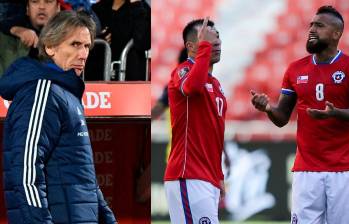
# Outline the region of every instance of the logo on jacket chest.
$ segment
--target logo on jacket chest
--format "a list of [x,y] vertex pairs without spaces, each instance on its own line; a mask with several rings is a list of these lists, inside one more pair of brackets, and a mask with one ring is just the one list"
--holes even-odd
[[[79,118],[80,122],[80,127],[86,126],[85,118],[84,117],[83,113],[82,113],[80,108],[77,105],[77,114]],[[77,136],[82,137],[88,137],[89,135],[88,131],[84,130],[79,130],[77,134]]]
[[340,71],[337,71],[332,74],[332,78],[335,84],[339,84],[342,83],[343,79],[344,81],[345,76],[344,72]]
[[81,126],[85,126],[86,124],[85,120],[81,111],[79,108],[80,107],[77,107],[77,111],[78,115],[80,118],[80,122]]

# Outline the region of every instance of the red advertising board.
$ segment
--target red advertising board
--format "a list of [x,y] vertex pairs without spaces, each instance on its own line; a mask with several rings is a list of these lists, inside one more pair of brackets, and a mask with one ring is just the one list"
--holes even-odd
[[150,136],[147,135],[150,133],[150,122],[138,120],[131,123],[124,121],[111,121],[107,122],[95,121],[90,121],[88,125],[92,145],[94,153],[94,160],[96,168],[98,182],[103,192],[105,198],[117,216],[120,224],[146,224],[150,223],[150,200],[141,202],[140,197],[137,193],[138,188],[150,186],[150,177],[145,186],[140,186],[139,180],[143,174],[143,170],[150,165]]
[[[117,82],[112,82],[110,83],[87,83],[83,99],[83,103],[86,116],[103,116],[107,117],[112,116],[125,116],[129,117],[136,116],[150,116],[151,107],[150,103],[151,97],[150,82],[127,82],[123,83]],[[10,103],[0,97],[0,117],[5,117]]]

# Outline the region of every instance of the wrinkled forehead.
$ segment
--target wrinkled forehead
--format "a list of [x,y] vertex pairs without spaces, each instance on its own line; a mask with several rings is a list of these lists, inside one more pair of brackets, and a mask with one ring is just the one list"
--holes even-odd
[[75,27],[70,29],[69,30],[69,31],[66,36],[65,35],[64,41],[68,40],[69,41],[76,41],[80,42],[84,44],[91,44],[91,36],[90,32],[87,27]]

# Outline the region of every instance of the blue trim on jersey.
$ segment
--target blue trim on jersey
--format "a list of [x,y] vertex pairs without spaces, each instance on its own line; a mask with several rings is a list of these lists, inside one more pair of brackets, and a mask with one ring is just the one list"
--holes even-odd
[[189,57],[187,59],[191,64],[195,64],[195,60]]
[[342,52],[340,49],[339,51],[335,57],[334,57],[330,63],[331,64],[338,60],[342,54]]
[[187,188],[186,181],[185,179],[181,179],[179,180],[180,184],[180,187],[182,202],[186,224],[193,224],[193,220],[191,212],[189,200]]
[[286,89],[282,88],[281,93],[287,95],[291,95],[295,94],[295,91],[288,89]]
[[312,61],[314,65],[329,64],[331,64],[338,60],[342,54],[342,52],[340,49],[334,58],[331,58],[333,59],[329,62],[325,62],[317,63],[315,59],[315,54],[312,55]]
[[187,77],[184,79],[183,80],[181,83],[180,88],[181,93],[185,96],[188,96],[184,93],[183,86],[185,81],[186,81],[188,77]]

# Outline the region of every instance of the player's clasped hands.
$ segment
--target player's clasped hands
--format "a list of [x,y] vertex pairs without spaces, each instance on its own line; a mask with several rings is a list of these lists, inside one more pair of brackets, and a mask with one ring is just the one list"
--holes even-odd
[[211,43],[211,44],[215,44],[217,41],[217,35],[218,35],[216,30],[206,24],[208,24],[209,17],[205,17],[202,27],[199,29],[198,36],[198,40],[201,41],[207,41]]
[[250,91],[252,96],[251,101],[254,107],[258,110],[264,112],[266,112],[270,110],[269,99],[269,98],[266,94],[262,93],[256,93],[256,92],[252,90]]

